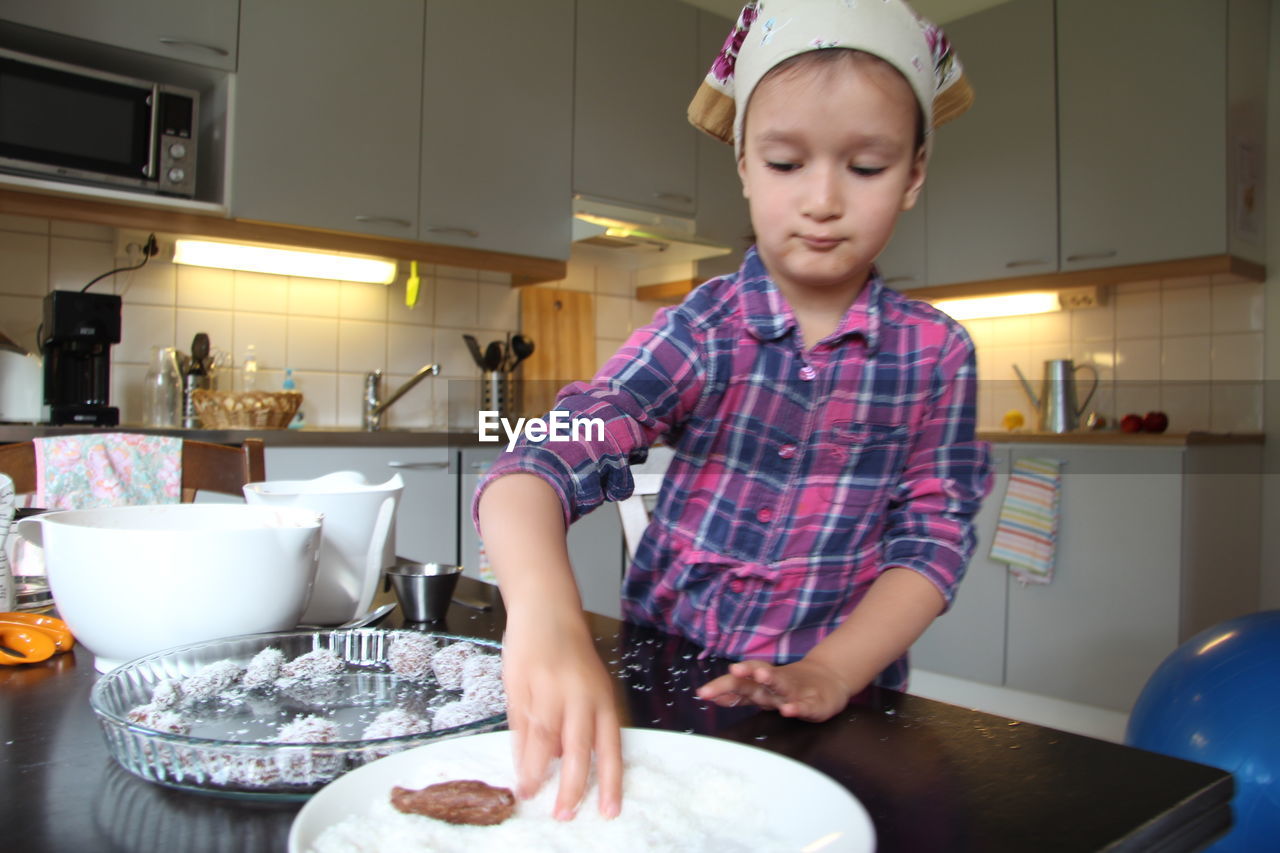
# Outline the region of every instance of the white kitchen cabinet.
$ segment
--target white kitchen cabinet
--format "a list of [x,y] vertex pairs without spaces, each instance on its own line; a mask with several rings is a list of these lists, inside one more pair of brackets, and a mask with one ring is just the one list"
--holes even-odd
[[1232,253],[1261,263],[1264,259],[1260,219],[1261,166],[1265,101],[1265,70],[1267,10],[1266,0],[1075,0],[1057,3],[1061,267],[1063,271]]
[[240,18],[240,48],[234,107],[230,211],[237,218],[412,239],[418,235],[418,219],[424,9],[422,2],[352,3],[341,0],[243,0]]
[[926,249],[926,210],[928,188],[927,184],[913,208],[900,214],[889,242],[876,260],[876,266],[886,284],[896,290],[905,290],[923,287],[927,282]]
[[57,33],[231,72],[236,68],[239,0],[112,0],[58,0],[54,2],[33,2],[29,0],[0,0],[0,19]]
[[1009,473],[1010,455],[1008,448],[992,448],[994,481],[991,496],[985,501],[975,521],[977,546],[965,575],[958,588],[951,608],[934,622],[911,648],[910,659],[912,667],[994,685],[1003,684],[1005,659],[1005,632],[1008,586],[1008,566],[988,557]]
[[310,479],[338,471],[357,471],[374,483],[384,483],[398,472],[405,483],[396,518],[395,554],[418,561],[458,564],[458,481],[455,451],[445,447],[280,447],[267,445],[265,462],[269,480]]
[[[587,611],[620,618],[621,581],[624,569],[624,549],[621,524],[616,507],[613,503],[606,503],[573,524],[568,533],[568,548],[583,606]],[[492,583],[496,582],[483,552],[483,546],[471,518],[471,506],[479,481],[502,450],[470,449],[462,451],[460,505],[462,557],[465,575]]]
[[[1178,645],[1201,630],[1257,608],[1261,524],[1260,445],[1190,445],[1183,447],[1082,446],[1071,444],[1005,444],[992,447],[998,479],[978,519],[979,545],[952,610],[938,619],[912,648],[912,664],[921,669],[1109,709],[1128,711],[1153,671]],[[1011,464],[1031,456],[1063,460],[1061,518],[1054,575],[1048,585],[1021,584],[988,555]]]
[[647,0],[641,4],[629,0],[593,0],[577,3],[573,185],[574,192],[602,200],[691,216],[697,210],[697,133],[686,119],[687,106],[714,56],[696,56],[696,9],[675,0]]
[[953,22],[946,29],[976,93],[974,104],[963,116],[938,128],[927,174],[927,265],[929,285],[1052,273],[1058,271],[1057,126],[1054,92],[1054,3],[1050,0],[1015,0]]
[[568,258],[571,234],[574,0],[428,0],[426,7],[419,234],[422,241],[559,259]]
[[[695,131],[697,156],[697,197],[696,232],[702,237],[732,248],[731,254],[697,262],[697,275],[699,279],[736,272],[740,266],[743,254],[751,241],[752,227],[747,203],[743,194],[733,147],[704,133]],[[707,72],[735,22],[700,10],[697,16],[697,55],[701,61],[694,69],[688,89],[690,98]]]

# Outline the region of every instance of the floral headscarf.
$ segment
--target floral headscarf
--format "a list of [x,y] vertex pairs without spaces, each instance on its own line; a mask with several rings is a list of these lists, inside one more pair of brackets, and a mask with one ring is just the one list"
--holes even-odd
[[751,0],[745,7],[689,107],[688,118],[698,128],[723,141],[740,145],[743,118],[751,93],[768,71],[787,59],[804,52],[832,48],[856,49],[879,57],[898,70],[910,84],[924,113],[926,132],[964,112],[973,101],[973,92],[963,74],[963,69],[941,29],[920,17],[903,0]]

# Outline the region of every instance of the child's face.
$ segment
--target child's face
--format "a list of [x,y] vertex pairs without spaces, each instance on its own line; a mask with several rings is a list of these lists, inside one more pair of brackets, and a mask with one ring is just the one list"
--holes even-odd
[[872,262],[888,242],[898,214],[914,205],[925,177],[925,157],[916,147],[917,105],[908,83],[895,71],[865,56],[832,62],[799,64],[764,79],[752,94],[745,122],[739,169],[762,261],[784,294],[812,288],[845,288],[855,296],[864,284]]

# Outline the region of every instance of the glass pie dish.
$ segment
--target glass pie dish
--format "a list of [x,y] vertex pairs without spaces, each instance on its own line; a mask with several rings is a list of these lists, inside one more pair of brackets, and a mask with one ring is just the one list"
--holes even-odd
[[[486,659],[492,680],[500,670],[499,643],[451,634],[366,628],[362,629],[294,631],[234,637],[173,648],[135,660],[99,678],[89,700],[102,728],[111,755],[124,769],[146,780],[172,788],[231,797],[266,800],[303,800],[343,773],[381,757],[431,742],[505,727],[506,716],[498,682],[499,701],[466,706],[463,714],[439,712],[448,705],[455,713],[467,698],[461,689],[446,689],[428,666],[408,676],[406,667],[393,665],[391,651],[398,636],[421,647],[416,638],[429,638],[435,655],[454,644],[469,643],[475,648],[455,650]],[[285,662],[325,649],[341,663],[319,677],[284,678],[246,688],[242,682],[245,666],[266,649],[278,649]],[[428,729],[386,737],[368,735],[369,724],[395,708]],[[194,675],[220,669],[242,673],[221,687],[196,690]],[[324,743],[292,735],[299,721],[317,719],[328,736]],[[167,695],[163,713],[157,713],[162,692]]]

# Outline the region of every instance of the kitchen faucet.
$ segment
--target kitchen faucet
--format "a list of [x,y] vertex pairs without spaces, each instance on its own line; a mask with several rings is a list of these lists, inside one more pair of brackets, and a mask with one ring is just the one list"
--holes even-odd
[[386,400],[381,402],[381,381],[383,374],[381,368],[366,374],[364,401],[364,427],[366,431],[379,431],[382,426],[382,418],[385,411],[424,378],[429,375],[437,375],[440,370],[439,364],[431,363],[423,366]]

